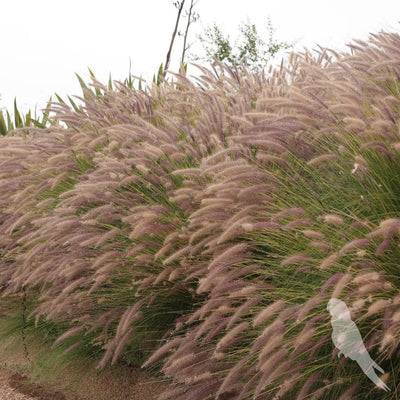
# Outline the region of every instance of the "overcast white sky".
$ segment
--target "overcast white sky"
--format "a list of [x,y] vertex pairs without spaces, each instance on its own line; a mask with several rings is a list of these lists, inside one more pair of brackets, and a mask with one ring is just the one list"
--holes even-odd
[[[14,97],[24,111],[37,105],[38,109],[44,107],[49,97],[55,92],[63,96],[81,94],[74,72],[79,74],[89,82],[87,67],[91,68],[100,81],[106,82],[111,71],[113,79],[122,80],[128,75],[130,58],[132,62],[132,73],[150,79],[165,58],[176,16],[173,0],[115,0],[111,1],[91,0],[0,0],[0,27],[1,48],[0,59],[0,108],[11,107]],[[224,32],[235,38],[238,25],[248,17],[263,33],[269,15],[276,30],[275,36],[278,40],[296,42],[296,49],[300,50],[304,47],[313,48],[315,44],[340,49],[353,38],[366,39],[369,33],[383,30],[400,32],[400,0],[394,0],[219,0],[199,0],[196,8],[201,18],[193,27],[191,41],[196,40],[196,34],[215,21]]]

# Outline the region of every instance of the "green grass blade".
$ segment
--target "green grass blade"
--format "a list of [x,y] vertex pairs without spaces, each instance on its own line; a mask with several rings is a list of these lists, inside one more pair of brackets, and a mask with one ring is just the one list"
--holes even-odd
[[7,117],[7,121],[8,131],[10,131],[14,129],[14,125],[11,118],[9,111],[7,109],[6,113]]
[[19,128],[24,126],[24,123],[23,118],[20,113],[17,106],[16,97],[14,100],[14,119],[15,123],[14,124],[16,128]]
[[5,118],[4,120],[4,115],[2,111],[0,111],[0,135],[4,135],[3,136],[7,135],[8,131],[8,127]]

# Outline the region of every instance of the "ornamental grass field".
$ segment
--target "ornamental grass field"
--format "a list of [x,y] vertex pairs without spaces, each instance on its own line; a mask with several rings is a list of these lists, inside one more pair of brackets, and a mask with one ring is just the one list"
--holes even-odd
[[[9,302],[10,318],[23,316],[19,329],[36,329],[60,349],[59,364],[67,357],[89,356],[99,368],[121,362],[146,368],[170,383],[160,399],[192,400],[223,399],[398,399],[400,366],[400,35],[382,32],[365,42],[353,41],[346,55],[329,50],[293,54],[279,66],[261,75],[217,65],[212,71],[200,67],[200,78],[179,76],[139,91],[117,82],[112,88],[95,81],[83,88],[82,104],[62,102],[50,104],[52,123],[44,127],[25,127],[0,137],[0,287],[4,302]],[[380,376],[392,391],[382,392],[364,374],[356,362],[339,354],[331,339],[332,328],[327,303],[333,296],[346,302],[371,356],[386,373]]]

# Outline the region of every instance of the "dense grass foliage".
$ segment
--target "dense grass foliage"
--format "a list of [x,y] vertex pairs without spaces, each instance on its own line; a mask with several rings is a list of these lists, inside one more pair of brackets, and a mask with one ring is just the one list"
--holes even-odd
[[[28,296],[30,317],[39,325],[51,322],[58,333],[55,345],[68,341],[66,352],[88,345],[100,367],[119,360],[160,369],[172,382],[162,399],[300,399],[397,398],[400,340],[400,214],[400,36],[381,32],[366,43],[356,41],[350,46],[351,54],[337,54],[332,51],[296,54],[269,74],[252,74],[219,67],[213,71],[202,69],[203,76],[193,81],[184,76],[141,91],[119,83],[113,90],[94,80],[92,89],[84,88],[83,105],[52,104],[53,119],[63,122],[44,129],[34,128],[0,137],[0,283],[3,296]],[[330,316],[325,307],[332,296],[347,302],[372,357],[387,372],[381,377],[392,390],[381,394],[354,361],[340,357],[332,342]]]
[[4,113],[1,109],[0,116],[0,135],[7,135],[11,131],[15,129],[26,127],[35,126],[39,128],[44,128],[50,123],[48,111],[45,111],[41,116],[37,117],[36,115],[32,116],[32,112],[30,110],[25,114],[20,112],[17,105],[16,99],[14,99],[13,118],[11,116],[10,112],[6,109]]

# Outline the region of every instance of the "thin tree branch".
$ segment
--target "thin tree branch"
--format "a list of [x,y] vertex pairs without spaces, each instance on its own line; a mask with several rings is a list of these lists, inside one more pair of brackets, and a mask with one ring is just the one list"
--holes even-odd
[[166,60],[163,73],[163,77],[165,77],[167,69],[169,68],[171,54],[174,42],[178,29],[178,27],[182,11],[184,6],[185,0],[181,0],[181,2],[175,3],[179,5],[177,17],[174,30],[172,36],[169,49],[166,58]]
[[190,8],[189,9],[187,22],[184,37],[183,48],[181,58],[180,68],[182,73],[184,70],[184,62],[186,50],[190,47],[188,46],[187,45],[187,41],[189,28],[192,22],[196,21],[195,13],[194,16],[195,18],[192,20],[193,9],[197,2],[198,1],[191,0]]

